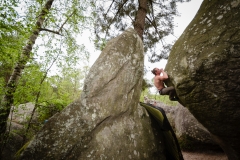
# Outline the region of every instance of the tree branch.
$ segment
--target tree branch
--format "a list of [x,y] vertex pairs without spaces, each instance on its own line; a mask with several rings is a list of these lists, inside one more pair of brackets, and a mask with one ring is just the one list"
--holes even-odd
[[[105,37],[106,39],[106,36],[110,27],[111,26],[113,21],[116,17],[120,11],[127,2],[129,0],[125,0],[120,6],[117,11],[115,15],[109,24],[107,28]],[[112,5],[112,4],[111,3],[111,5]]]
[[62,35],[57,31],[55,31],[44,28],[39,28],[39,31],[45,31],[50,32],[55,34]]
[[[147,19],[152,25],[155,29],[157,33],[159,36],[160,38],[161,36],[159,35],[157,27],[155,23],[152,22],[154,21],[151,21],[148,17],[147,15],[146,17]],[[164,46],[162,39],[161,37],[160,39],[160,40],[163,46]]]
[[76,9],[74,10],[73,11],[67,18],[61,26],[58,32],[61,32],[63,27],[67,22],[72,15],[76,12]]
[[110,10],[112,6],[115,1],[116,0],[113,0],[106,13],[106,16]]

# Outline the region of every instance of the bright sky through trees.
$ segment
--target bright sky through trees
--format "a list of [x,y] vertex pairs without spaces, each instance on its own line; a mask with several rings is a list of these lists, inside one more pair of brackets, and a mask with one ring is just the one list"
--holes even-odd
[[[180,16],[174,19],[176,27],[175,28],[174,33],[176,37],[180,37],[180,36],[184,30],[194,17],[200,6],[203,0],[192,0],[192,1],[185,3],[178,3],[178,11],[180,14]],[[152,75],[151,76],[150,70],[154,67],[164,68],[166,64],[167,61],[165,60],[160,60],[162,61],[151,64],[153,63],[148,62],[148,58],[146,56],[145,59],[145,67],[147,68],[148,72],[146,76],[147,76],[147,79],[151,79]],[[86,47],[90,50],[90,66],[94,63],[100,54],[101,52],[93,49],[89,49],[90,48],[94,48],[94,46],[93,45],[89,45],[89,42],[85,41],[83,43],[90,47]],[[84,35],[88,36],[90,32],[86,32]],[[173,41],[171,37],[169,40],[172,41]],[[85,39],[86,41],[86,38]]]
[[[176,22],[174,22],[176,26],[174,30],[174,33],[176,37],[180,37],[183,32],[188,25],[192,20],[196,14],[203,0],[192,0],[192,1],[185,3],[178,3],[178,11],[180,14],[180,16],[179,17],[175,17],[174,20]],[[165,68],[165,66],[167,62],[167,60],[161,60],[160,62],[152,63],[148,62],[147,57],[145,59],[145,65],[148,71],[147,76],[146,74],[147,79],[151,79],[153,76],[151,72],[150,71],[155,67],[161,68]],[[172,42],[171,38],[170,39]]]
[[[176,37],[180,37],[183,32],[188,25],[192,20],[196,14],[203,0],[192,0],[192,1],[185,3],[178,3],[178,11],[180,14],[180,16],[174,18],[174,22],[176,26],[174,30],[174,33]],[[145,58],[145,67],[146,67],[148,71],[146,75],[145,74],[145,78],[151,81],[152,78],[154,77],[152,73],[151,72],[152,69],[156,67],[161,68],[165,68],[165,66],[167,62],[167,60],[161,60],[160,62],[152,63],[148,62],[147,58]],[[153,93],[157,92],[157,90],[153,87],[149,90]]]

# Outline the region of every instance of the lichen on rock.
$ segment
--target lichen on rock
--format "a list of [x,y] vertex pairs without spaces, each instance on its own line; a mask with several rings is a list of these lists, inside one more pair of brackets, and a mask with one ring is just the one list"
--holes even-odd
[[47,159],[80,159],[84,160],[89,159],[126,159],[126,157],[130,159],[165,159],[164,150],[164,145],[162,142],[162,135],[152,123],[146,110],[138,105],[140,97],[143,74],[144,57],[142,40],[133,29],[128,29],[117,37],[109,41],[97,60],[91,68],[85,80],[81,98],[77,100],[65,108],[61,113],[54,116],[48,121],[42,129],[29,144],[20,157],[20,159]]
[[240,58],[239,54],[240,50],[240,26],[240,11],[239,1],[211,0],[212,1],[204,0],[199,10],[194,18],[174,45],[170,54],[168,62],[165,69],[169,75],[170,79],[168,83],[175,86],[177,93],[181,100],[181,104],[188,108],[189,110],[198,120],[202,124],[214,135],[216,140],[226,153],[229,159],[240,159],[240,137],[240,110],[239,106],[240,92],[240,83],[239,79],[240,71]]

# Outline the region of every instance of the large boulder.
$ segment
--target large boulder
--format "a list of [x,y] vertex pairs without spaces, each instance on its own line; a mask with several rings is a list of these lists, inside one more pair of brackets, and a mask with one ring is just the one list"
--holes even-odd
[[169,85],[174,85],[181,102],[197,119],[202,124],[211,132],[215,139],[226,153],[229,159],[232,160],[240,159],[240,104],[239,106],[240,98],[240,42],[240,0],[210,0],[204,0],[200,8],[195,17],[178,40],[174,45],[170,54],[168,62],[165,69],[171,79],[166,83]]
[[83,91],[80,99],[67,106],[61,113],[55,115],[46,123],[42,129],[29,144],[19,158],[22,159],[40,160],[59,159],[79,159],[83,160],[90,159],[165,159],[164,150],[163,137],[160,133],[158,128],[154,125],[145,109],[138,105],[140,96],[143,73],[144,58],[142,41],[136,32],[132,29],[129,29],[116,38],[108,42],[105,48],[102,52],[100,56],[91,68],[88,75],[85,80]]

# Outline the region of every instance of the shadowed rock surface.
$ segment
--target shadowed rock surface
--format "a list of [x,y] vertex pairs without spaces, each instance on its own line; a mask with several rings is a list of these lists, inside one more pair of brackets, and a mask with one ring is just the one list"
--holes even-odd
[[209,150],[221,152],[222,151],[219,145],[214,141],[212,136],[208,130],[201,124],[200,124],[197,120],[189,111],[186,107],[183,107],[180,103],[176,106],[170,106],[165,104],[161,102],[159,102],[153,99],[149,99],[145,96],[145,103],[149,103],[153,104],[157,107],[161,107],[165,111],[167,118],[175,132],[181,146],[182,151],[183,150],[192,151],[207,151]]
[[240,1],[234,0],[227,1],[225,0],[204,0],[198,12],[195,17],[175,44],[170,54],[168,62],[165,69],[170,77],[168,85],[173,84],[182,103],[197,119],[203,125],[213,134],[215,139],[225,152],[230,160],[240,159],[240,107],[239,103],[240,97],[240,27]]
[[148,114],[144,108],[138,105],[141,89],[143,73],[143,64],[144,58],[142,41],[133,29],[129,29],[113,40],[109,41],[102,53],[90,70],[89,74],[86,78],[81,98],[68,106],[60,113],[52,117],[30,143],[21,155],[19,159],[48,159],[79,159],[83,160],[88,159],[165,159],[162,137],[156,126],[150,119]]
[[179,138],[180,140],[183,144],[181,145],[185,145],[185,149],[191,150],[211,149],[218,148],[216,142],[214,142],[212,137],[208,130],[201,124],[199,123],[195,117],[191,114],[187,108],[180,105],[176,106],[175,115],[172,115],[172,117],[176,117],[174,119],[174,125],[176,130],[176,134]]
[[212,136],[208,130],[201,124],[199,123],[195,117],[191,114],[187,108],[179,104],[176,106],[166,106],[157,103],[157,106],[158,105],[164,109],[171,124],[175,129],[176,136],[178,137],[180,143],[183,150],[193,151],[202,150],[212,150],[221,151],[221,150],[218,144],[214,141]]

